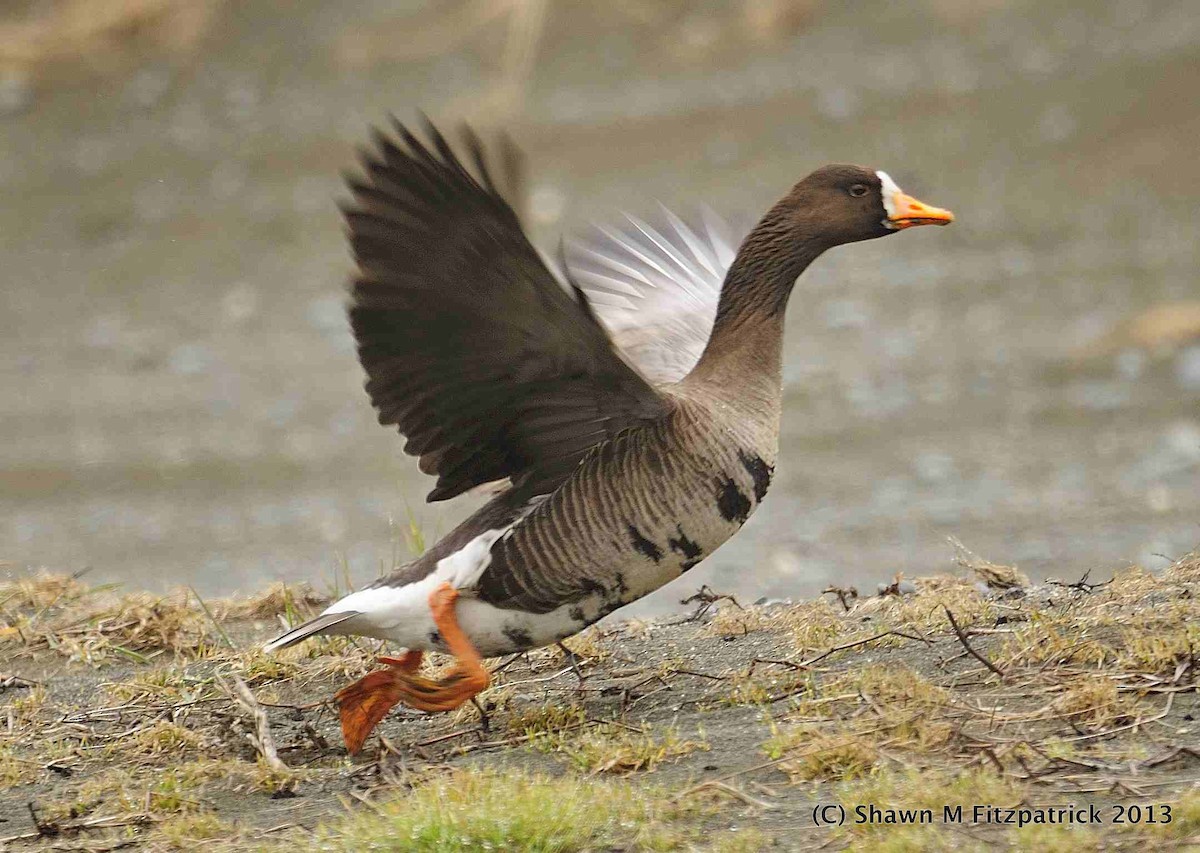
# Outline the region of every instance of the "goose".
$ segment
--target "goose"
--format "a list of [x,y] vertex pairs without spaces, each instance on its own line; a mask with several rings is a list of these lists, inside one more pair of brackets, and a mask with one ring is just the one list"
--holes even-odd
[[[886,172],[853,165],[825,165],[800,180],[737,245],[711,220],[694,228],[669,214],[659,228],[636,219],[599,246],[585,246],[558,276],[529,241],[476,135],[464,127],[465,162],[427,119],[420,137],[393,118],[391,131],[374,131],[374,147],[360,151],[361,174],[347,179],[352,200],[343,209],[357,270],[350,287],[349,317],[369,396],[381,424],[397,427],[422,471],[438,478],[426,500],[440,501],[488,487],[496,494],[421,556],[269,642],[266,650],[281,649],[315,635],[358,635],[390,641],[405,651],[335,695],[347,749],[357,754],[374,728],[397,702],[428,712],[452,711],[489,686],[485,658],[553,644],[685,574],[736,533],[765,498],[777,460],[782,397],[781,358],[785,308],[798,276],[827,249],[928,224],[947,225],[954,215],[904,194]],[[431,650],[453,655],[454,667],[437,681],[418,674],[424,653]]]

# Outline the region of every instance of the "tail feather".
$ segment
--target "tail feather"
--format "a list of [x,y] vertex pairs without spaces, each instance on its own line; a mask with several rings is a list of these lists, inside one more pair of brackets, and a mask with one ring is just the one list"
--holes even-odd
[[296,627],[267,643],[263,647],[263,651],[271,651],[288,647],[316,634],[324,633],[330,628],[357,616],[361,615],[359,611],[354,610],[322,614]]

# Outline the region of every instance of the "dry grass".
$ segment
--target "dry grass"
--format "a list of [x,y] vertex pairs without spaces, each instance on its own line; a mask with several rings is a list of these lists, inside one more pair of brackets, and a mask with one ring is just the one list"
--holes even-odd
[[912,711],[930,712],[951,705],[952,695],[945,689],[934,684],[905,664],[895,664],[871,664],[831,679],[824,687],[823,693],[841,694],[854,691],[864,701],[876,709],[885,708],[904,713]]
[[886,627],[911,631],[918,633],[944,631],[947,627],[946,609],[951,610],[962,628],[993,625],[1001,611],[994,600],[985,597],[971,580],[957,577],[938,576],[914,579],[917,594],[906,596],[885,595],[863,600],[851,612],[860,616],[870,615]]
[[[1173,824],[1114,829],[1102,836],[1111,847],[1183,849],[1200,831],[1200,800],[1186,790],[1200,761],[1194,656],[1200,613],[1200,558],[1191,556],[1159,575],[1127,570],[1106,585],[1068,584],[987,594],[961,578],[916,579],[914,589],[842,604],[832,600],[773,607],[719,607],[693,619],[614,626],[573,640],[582,681],[559,649],[548,648],[509,662],[482,698],[487,726],[473,705],[439,717],[401,711],[386,719],[363,758],[348,761],[327,701],[337,687],[375,667],[373,643],[328,637],[269,656],[258,651],[261,640],[319,605],[308,590],[277,587],[246,601],[202,603],[191,592],[153,598],[86,586],[76,579],[43,575],[0,586],[0,705],[0,809],[35,801],[45,831],[58,838],[170,851],[202,837],[231,851],[260,848],[278,835],[283,845],[309,848],[317,819],[325,820],[322,849],[349,849],[380,824],[417,833],[417,849],[464,849],[453,838],[508,840],[510,828],[554,849],[593,849],[605,845],[671,850],[703,841],[714,849],[762,849],[772,838],[885,850],[933,850],[980,837],[1018,849],[1063,849],[1102,837],[1091,829],[1070,837],[1052,828],[984,828],[949,836],[943,826],[855,827],[777,835],[770,822],[777,811],[806,826],[800,805],[814,798],[854,805],[870,798],[912,809],[960,800],[1054,802],[1085,792],[1113,801],[1173,803]],[[562,842],[524,828],[537,810],[519,800],[550,785],[569,796],[608,798],[613,810]],[[695,807],[719,800],[719,811],[762,815],[763,834],[697,835],[706,818]],[[263,756],[261,721],[227,689],[236,677],[251,685],[276,757]],[[371,799],[373,807],[335,820],[339,797]],[[688,789],[653,794],[644,779]],[[460,783],[479,798],[468,802],[447,791]],[[494,760],[529,772],[487,771]],[[499,802],[500,779],[518,792]],[[264,838],[251,828],[281,828]],[[302,811],[285,797],[304,796]],[[447,663],[434,655],[431,673]],[[951,631],[947,607],[961,628]]]
[[1147,710],[1128,694],[1120,692],[1115,682],[1101,675],[1093,678],[1085,678],[1067,687],[1060,696],[1052,701],[1047,709],[1055,717],[1066,720],[1073,725],[1092,731],[1101,730],[1131,721]]
[[277,581],[261,592],[248,597],[217,602],[215,609],[224,618],[274,619],[281,616],[285,618],[287,625],[297,624],[309,618],[330,602],[329,597],[319,594],[309,583],[287,584]]
[[[1146,737],[1182,693],[1193,691],[1198,674],[1194,653],[1200,644],[1199,560],[1191,554],[1160,576],[1133,569],[1121,572],[1109,584],[1050,587],[1035,595],[987,599],[965,582],[937,579],[918,581],[916,596],[871,599],[854,605],[847,617],[870,612],[874,626],[902,632],[869,645],[885,649],[893,641],[907,641],[903,648],[917,647],[920,639],[945,637],[936,624],[949,607],[964,630],[956,656],[942,650],[937,667],[918,672],[898,660],[846,669],[827,676],[806,667],[809,687],[795,693],[790,710],[775,718],[774,733],[764,744],[765,752],[796,780],[853,779],[897,764],[932,772],[970,765],[988,766],[1003,780],[1035,779],[1043,785],[1081,771],[1116,773],[1123,767],[1137,773],[1176,753],[1175,738]],[[974,662],[965,645],[986,659],[989,655],[1000,675],[981,666],[966,672],[945,662],[956,659]],[[736,682],[733,697],[745,698],[748,686]],[[855,634],[834,633],[835,644],[853,640]],[[1048,834],[1037,843],[1056,844]]]
[[376,805],[372,811],[327,825],[318,832],[317,848],[326,851],[433,851],[514,850],[552,853],[606,849],[679,850],[693,833],[673,827],[684,811],[651,791],[636,791],[629,786],[560,777],[552,779],[514,772],[460,770],[419,785],[406,796]]
[[723,606],[717,606],[713,614],[706,624],[706,631],[714,636],[728,638],[744,636],[753,631],[762,630],[771,626],[775,618],[775,613],[772,609],[756,606],[742,608],[725,602]]
[[8,727],[10,731],[26,729],[35,725],[46,707],[48,694],[44,686],[38,685],[13,699],[8,703],[7,708]]
[[64,606],[95,592],[79,581],[77,576],[57,575],[40,569],[36,574],[0,585],[0,605],[8,610],[27,610],[37,612],[42,612],[57,605]]
[[[25,657],[47,649],[68,660],[95,667],[131,663],[145,665],[165,658],[174,662],[210,659],[254,685],[327,673],[357,678],[373,666],[371,647],[359,640],[341,637],[316,638],[300,647],[264,655],[257,641],[240,645],[229,635],[244,629],[249,621],[261,632],[263,620],[295,624],[309,617],[323,601],[306,583],[293,587],[278,584],[247,600],[206,602],[192,590],[184,589],[162,596],[140,593],[120,594],[111,586],[88,588],[73,578],[44,574],[0,585],[0,652]],[[190,686],[168,667],[140,674],[141,683],[113,686],[129,694],[137,688],[175,702]]]
[[[838,833],[854,844],[870,844],[871,850],[911,851],[965,849],[972,849],[972,839],[957,833],[948,833],[942,823],[946,809],[961,808],[968,816],[975,804],[988,804],[1002,808],[1016,806],[1026,801],[1029,794],[1026,786],[1003,777],[988,768],[963,772],[918,772],[911,770],[876,773],[836,786],[836,795],[841,804],[852,817]],[[872,806],[882,810],[930,811],[934,822],[926,825],[901,827],[882,821],[854,823],[853,817],[859,814],[858,809]],[[991,846],[976,842],[975,849],[987,849]]]
[[198,47],[215,22],[222,0],[51,0],[47,2],[24,4],[0,12],[0,71],[33,74],[64,63],[85,64],[91,68],[103,68],[115,65],[146,46],[160,53],[187,54]]
[[109,744],[106,750],[108,757],[153,756],[168,754],[181,757],[199,750],[203,744],[202,738],[195,732],[183,726],[165,720],[161,720],[146,727],[140,729],[130,737]]
[[783,668],[758,668],[745,672],[735,672],[730,676],[731,688],[723,698],[728,703],[738,705],[768,705],[777,697],[789,695],[803,695],[812,691],[812,675],[803,669]]
[[18,756],[14,748],[0,743],[0,785],[9,787],[34,781],[39,775],[39,763]]
[[508,731],[517,735],[541,735],[554,734],[584,726],[587,718],[585,710],[579,705],[559,705],[551,703],[529,706],[510,716],[506,723]]
[[137,593],[117,597],[109,587],[85,588],[74,579],[42,574],[30,579],[0,585],[0,650],[7,648],[21,654],[45,648],[71,660],[96,666],[116,658],[143,663],[163,652],[198,656],[219,647],[225,639],[209,616],[187,590],[163,597]]
[[237,833],[236,828],[210,813],[177,816],[162,822],[156,827],[157,833],[171,848],[181,850],[193,850],[197,841],[211,841],[219,839],[232,839]]
[[538,736],[531,741],[534,747],[545,752],[564,755],[578,770],[591,774],[607,773],[623,775],[641,771],[649,772],[665,761],[710,748],[701,734],[694,738],[683,738],[673,726],[656,733],[648,727],[639,729],[617,722],[600,724],[580,731],[572,729]]
[[66,812],[74,816],[116,815],[134,813],[142,813],[157,816],[169,816],[200,813],[204,810],[201,787],[192,783],[175,769],[158,770],[136,765],[128,767],[115,767],[102,771],[75,788],[74,796],[50,805],[50,814]]
[[855,779],[878,765],[884,753],[908,752],[930,757],[951,743],[954,729],[946,718],[952,711],[951,693],[933,684],[907,667],[874,665],[833,678],[819,690],[823,697],[798,701],[791,713],[784,716],[774,735],[763,747],[769,757],[786,759],[781,766],[796,779]]
[[[611,651],[604,638],[604,634],[601,630],[594,628],[589,628],[563,642],[564,646],[576,656],[577,663],[596,662],[603,662],[610,657]],[[568,659],[556,646],[553,651],[559,653],[559,659],[567,663]]]
[[794,780],[846,780],[861,777],[877,766],[881,755],[872,741],[851,733],[834,734],[824,732],[814,726],[798,726],[790,729],[787,734],[778,736],[764,745],[764,750],[771,759],[788,758],[779,765]]
[[788,606],[774,616],[775,624],[791,633],[796,648],[801,652],[818,650],[844,637],[854,629],[848,625],[843,613],[828,601],[820,600]]
[[1153,829],[1157,834],[1177,839],[1187,839],[1196,840],[1200,835],[1200,788],[1195,787],[1172,804],[1172,819],[1170,823],[1160,823]]

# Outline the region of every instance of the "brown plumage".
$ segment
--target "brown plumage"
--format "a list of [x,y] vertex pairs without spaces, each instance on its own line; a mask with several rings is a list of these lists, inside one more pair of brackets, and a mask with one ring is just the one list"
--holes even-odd
[[[471,655],[523,650],[564,637],[689,570],[735,533],[764,498],[774,469],[779,434],[783,316],[795,279],[824,251],[841,244],[878,237],[915,224],[950,222],[951,215],[902,194],[884,173],[849,165],[825,166],[798,183],[749,233],[736,253],[674,221],[674,238],[635,221],[641,240],[619,238],[560,283],[526,238],[473,136],[466,136],[472,167],[467,169],[432,125],[424,143],[398,124],[395,138],[379,135],[376,152],[366,152],[346,216],[359,273],[353,285],[350,316],[371,399],[383,424],[396,424],[423,470],[439,477],[429,500],[445,499],[499,480],[506,488],[421,557],[269,644],[279,648],[320,632],[382,636],[408,648],[454,650],[462,669],[438,684],[417,678],[412,666],[393,665],[340,695],[348,742],[356,745],[396,699],[435,711],[460,702],[485,683]],[[639,326],[637,302],[655,305]],[[671,343],[674,356],[654,351],[658,343]]]
[[368,380],[366,388],[383,424],[396,424],[407,439],[405,452],[420,457],[420,469],[439,478],[428,500],[445,500],[486,482],[512,477],[519,488],[541,494],[560,482],[589,448],[629,427],[662,417],[671,405],[621,359],[585,303],[562,288],[525,237],[511,207],[500,197],[476,143],[471,146],[479,179],[467,172],[438,131],[429,127],[433,152],[402,126],[396,126],[404,147],[381,135],[378,155],[364,155],[365,181],[351,183],[355,203],[345,213],[360,274],[354,284],[350,319]]

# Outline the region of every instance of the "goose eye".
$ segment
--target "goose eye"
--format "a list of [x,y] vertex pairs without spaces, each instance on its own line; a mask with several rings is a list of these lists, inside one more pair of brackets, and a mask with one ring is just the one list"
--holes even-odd
[[851,196],[856,197],[862,197],[866,195],[868,191],[867,185],[862,184],[855,184],[850,187],[848,191]]

